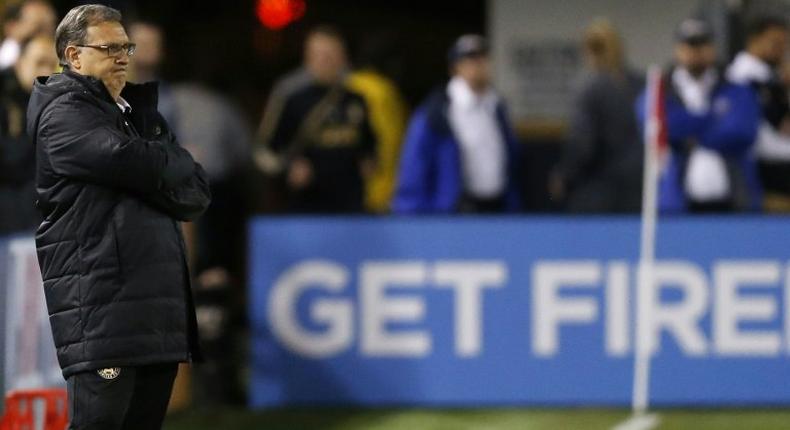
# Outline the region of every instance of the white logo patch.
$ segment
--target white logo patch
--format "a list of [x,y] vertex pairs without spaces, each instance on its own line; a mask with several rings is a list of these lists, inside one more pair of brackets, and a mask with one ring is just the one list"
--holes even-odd
[[97,370],[97,374],[102,378],[106,380],[111,380],[116,378],[120,375],[121,369],[120,367],[114,367],[112,368],[106,368]]

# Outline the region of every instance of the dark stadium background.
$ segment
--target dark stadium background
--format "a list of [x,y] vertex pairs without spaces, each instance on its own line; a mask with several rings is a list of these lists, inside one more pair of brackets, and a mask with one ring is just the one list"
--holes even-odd
[[[98,2],[120,9],[127,22],[146,21],[160,25],[165,33],[166,52],[161,77],[171,83],[195,82],[207,85],[239,106],[253,130],[260,122],[264,106],[274,83],[301,63],[304,35],[318,24],[330,24],[340,29],[348,41],[352,62],[362,53],[364,43],[375,37],[383,40],[388,58],[385,72],[394,79],[412,110],[432,89],[447,78],[446,50],[461,33],[494,34],[497,28],[490,19],[490,0],[456,0],[451,2],[431,0],[370,1],[352,0],[307,0],[305,16],[280,30],[267,29],[255,14],[256,0],[195,1],[185,0],[51,0],[60,18],[75,5]],[[416,408],[298,407],[252,411],[240,402],[236,405],[216,407],[193,407],[173,413],[166,422],[166,430],[249,429],[423,430],[490,429],[608,429],[630,416],[627,409],[531,409],[509,408],[428,409],[418,404]],[[746,409],[721,407],[721,409],[661,410],[661,429],[773,429],[790,428],[790,409]],[[525,213],[542,213],[536,219],[543,219],[546,212],[558,211],[560,206],[549,198],[547,177],[558,159],[564,136],[557,134],[522,135],[524,176],[521,188]],[[236,265],[228,269],[239,279],[247,279],[247,244],[234,243]],[[239,217],[233,231],[245,241],[246,220]],[[246,291],[238,290],[234,299],[241,304],[246,300]],[[248,184],[259,178],[257,172],[245,172]],[[574,222],[573,217],[564,217],[563,221]]]
[[[484,0],[460,0],[451,3],[413,0],[399,1],[310,1],[303,19],[279,31],[268,30],[256,19],[254,0],[205,1],[173,0],[144,0],[134,1],[112,0],[103,2],[122,11],[126,20],[148,20],[162,25],[166,33],[167,49],[163,73],[165,79],[173,81],[201,81],[231,96],[244,107],[251,123],[257,123],[268,91],[275,79],[299,64],[302,52],[301,44],[305,31],[318,24],[330,24],[342,29],[348,40],[359,41],[373,33],[387,34],[394,41],[393,52],[400,62],[392,66],[397,74],[396,79],[409,103],[414,105],[438,82],[445,78],[446,62],[444,56],[437,56],[435,52],[444,52],[458,34],[469,32],[485,32],[486,6]],[[55,0],[54,4],[61,16],[74,6],[85,2]],[[357,47],[353,42],[351,47],[352,57]]]

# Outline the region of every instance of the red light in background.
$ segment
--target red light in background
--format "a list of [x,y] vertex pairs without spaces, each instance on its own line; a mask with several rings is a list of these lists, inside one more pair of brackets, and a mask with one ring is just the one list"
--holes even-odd
[[256,10],[257,16],[260,22],[267,28],[274,30],[278,30],[283,28],[289,24],[298,20],[304,15],[306,8],[305,0],[258,0]]

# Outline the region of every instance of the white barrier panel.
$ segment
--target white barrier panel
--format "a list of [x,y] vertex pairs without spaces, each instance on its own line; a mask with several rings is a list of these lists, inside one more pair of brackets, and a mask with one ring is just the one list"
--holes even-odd
[[42,282],[33,239],[25,237],[0,241],[0,289],[5,299],[3,305],[3,325],[2,329],[4,392],[15,389],[24,389],[57,386],[65,384],[57,361],[44,296]]

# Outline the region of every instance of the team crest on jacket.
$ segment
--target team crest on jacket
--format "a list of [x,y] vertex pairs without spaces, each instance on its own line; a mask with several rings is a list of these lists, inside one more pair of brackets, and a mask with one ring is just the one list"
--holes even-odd
[[102,378],[106,380],[111,380],[116,378],[120,375],[121,369],[120,367],[113,367],[111,368],[105,368],[97,370],[98,375]]

